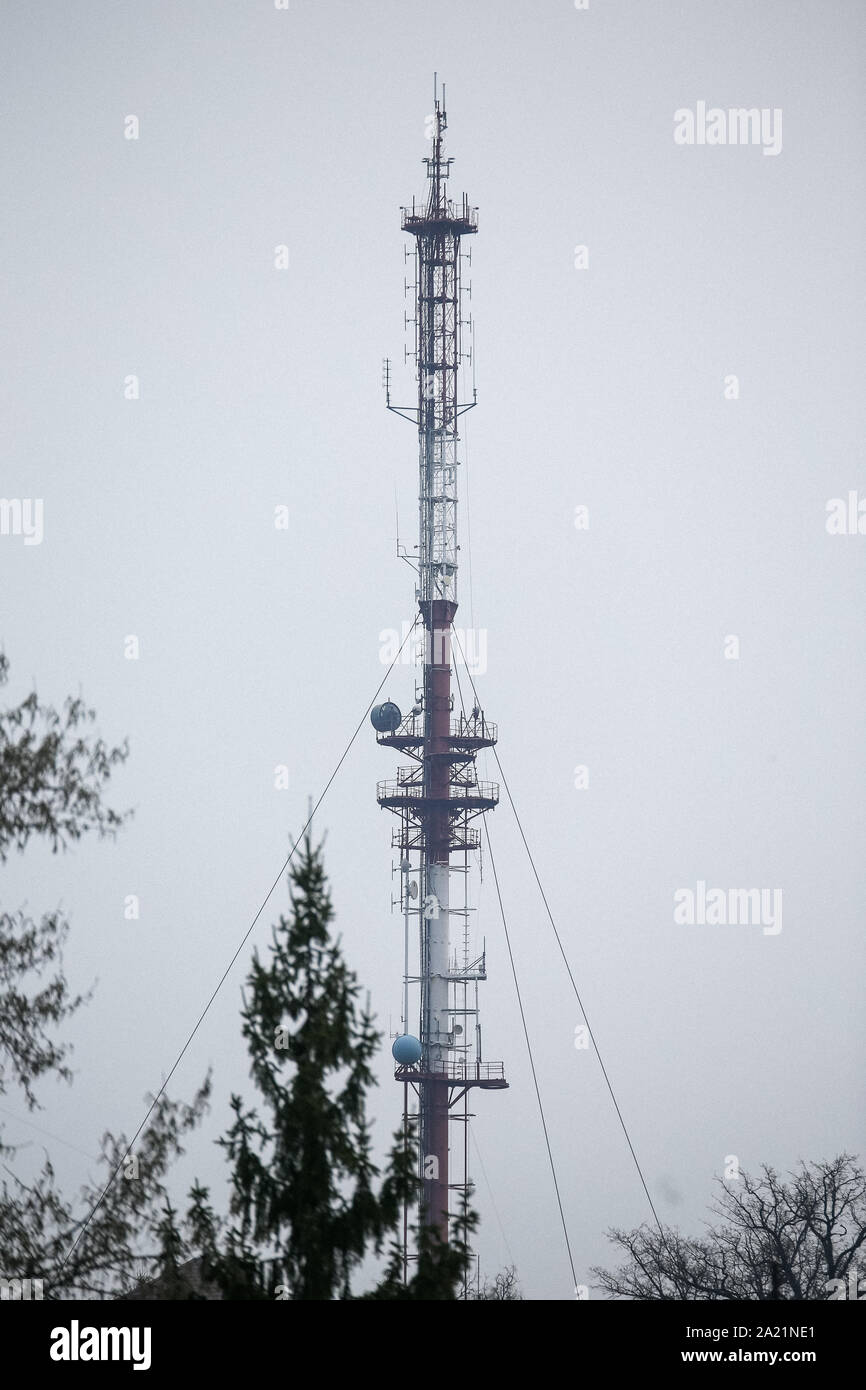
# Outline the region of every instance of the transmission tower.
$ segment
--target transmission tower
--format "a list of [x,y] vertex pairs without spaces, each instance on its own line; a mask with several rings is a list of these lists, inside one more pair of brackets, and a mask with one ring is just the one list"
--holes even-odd
[[[426,197],[402,210],[402,227],[414,240],[407,257],[414,265],[414,282],[404,288],[414,295],[413,342],[405,355],[415,361],[417,403],[407,407],[391,404],[391,361],[383,364],[387,408],[417,424],[419,467],[419,539],[412,552],[397,548],[415,569],[419,630],[423,632],[423,679],[416,683],[414,707],[407,717],[388,699],[370,714],[380,745],[402,752],[411,762],[377,787],[377,802],[398,817],[391,844],[399,853],[400,904],[404,928],[403,1030],[394,1039],[395,1078],[404,1085],[404,1124],[409,1125],[408,1095],[416,1094],[422,1220],[448,1241],[452,1191],[470,1189],[468,1154],[468,1094],[474,1089],[506,1089],[503,1064],[483,1060],[477,986],[486,979],[486,950],[470,927],[469,863],[481,840],[474,822],[498,803],[498,785],[477,778],[476,755],[496,743],[496,730],[478,706],[455,715],[452,674],[452,625],[457,608],[459,419],[476,401],[459,401],[459,368],[473,354],[463,351],[463,290],[461,283],[462,239],[477,233],[477,211],[463,194],[458,203],[446,194],[452,160],[443,153],[447,125],[444,86],[441,99],[434,84],[434,110],[427,123],[432,152],[426,159]],[[450,1121],[461,1121],[463,1162],[451,1181]],[[404,1234],[404,1270],[409,1257]]]

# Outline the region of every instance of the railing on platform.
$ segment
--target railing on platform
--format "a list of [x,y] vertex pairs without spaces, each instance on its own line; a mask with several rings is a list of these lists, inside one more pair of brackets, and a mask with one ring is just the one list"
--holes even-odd
[[[496,743],[498,738],[497,725],[480,715],[476,718],[462,716],[449,722],[449,737],[453,740],[467,740],[490,744]],[[377,734],[377,741],[381,744],[399,743],[403,741],[413,741],[422,742],[424,737],[424,726],[423,715],[415,716],[410,715],[402,721],[396,730]]]
[[[497,804],[499,800],[499,787],[497,783],[480,781],[474,785],[460,785],[450,784],[448,802],[456,808],[462,803],[480,803]],[[425,800],[425,789],[421,781],[403,781],[399,780],[380,781],[377,785],[377,799],[381,802],[405,802],[409,804]]]
[[397,1069],[400,1076],[410,1080],[414,1076],[430,1076],[439,1077],[456,1082],[479,1081],[505,1081],[504,1063],[498,1062],[482,1063],[457,1060],[453,1061],[435,1061],[426,1066],[422,1062],[413,1067],[403,1065]]

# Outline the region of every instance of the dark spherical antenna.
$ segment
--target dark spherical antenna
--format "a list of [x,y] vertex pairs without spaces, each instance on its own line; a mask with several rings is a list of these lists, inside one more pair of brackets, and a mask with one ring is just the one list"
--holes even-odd
[[371,722],[376,731],[380,733],[394,732],[399,726],[402,721],[402,715],[398,706],[390,700],[372,708],[370,716]]

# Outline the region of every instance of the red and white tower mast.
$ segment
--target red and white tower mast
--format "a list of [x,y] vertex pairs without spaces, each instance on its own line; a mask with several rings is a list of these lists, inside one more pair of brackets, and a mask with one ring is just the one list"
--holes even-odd
[[[496,743],[496,731],[478,707],[455,718],[452,688],[452,626],[457,607],[458,418],[476,402],[458,401],[462,330],[461,239],[477,232],[477,209],[447,197],[446,186],[452,160],[443,155],[447,118],[443,99],[435,97],[431,125],[432,153],[427,159],[427,194],[420,204],[402,210],[402,228],[414,238],[415,346],[417,405],[396,407],[390,401],[390,363],[384,371],[388,408],[417,423],[419,455],[419,544],[409,559],[417,573],[416,596],[424,636],[423,674],[412,713],[405,719],[390,700],[371,712],[379,743],[409,755],[413,762],[377,788],[378,803],[396,813],[401,821],[392,841],[401,854],[401,901],[407,933],[405,1000],[413,986],[418,994],[417,1037],[410,1031],[409,1004],[404,1005],[404,1033],[395,1040],[396,1078],[417,1091],[420,1128],[419,1153],[423,1220],[448,1240],[450,1189],[468,1184],[465,1134],[463,1182],[449,1181],[449,1119],[461,1099],[467,1124],[466,1096],[471,1088],[505,1089],[503,1066],[482,1061],[477,984],[486,978],[485,953],[470,950],[468,885],[469,853],[479,847],[479,831],[469,823],[497,804],[498,786],[478,780],[475,761],[479,751]],[[409,969],[409,921],[417,917],[417,974]],[[462,920],[462,952],[452,940],[452,925]],[[453,879],[462,874],[464,892],[461,903]]]

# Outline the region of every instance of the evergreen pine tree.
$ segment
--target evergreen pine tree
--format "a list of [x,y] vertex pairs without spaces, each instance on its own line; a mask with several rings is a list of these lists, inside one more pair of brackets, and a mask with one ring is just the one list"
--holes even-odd
[[233,1167],[228,1253],[235,1267],[257,1264],[257,1276],[247,1295],[273,1297],[277,1284],[293,1299],[328,1299],[349,1297],[351,1275],[370,1247],[380,1247],[388,1215],[373,1189],[378,1172],[372,1158],[365,1097],[374,1080],[370,1066],[379,1042],[369,1010],[358,1006],[359,984],[328,932],[333,914],[320,848],[314,848],[308,834],[291,869],[291,916],[281,916],[273,932],[267,963],[254,956],[243,1000],[243,1033],[251,1058],[251,1074],[262,1102],[263,1117],[233,1096],[235,1119],[223,1143]]
[[339,940],[330,936],[333,911],[320,849],[306,836],[290,869],[291,912],[274,926],[267,961],[255,953],[243,996],[242,1029],[251,1059],[251,1074],[262,1103],[255,1108],[232,1096],[233,1122],[222,1143],[231,1165],[230,1216],[221,1233],[204,1189],[195,1189],[188,1219],[192,1247],[206,1254],[226,1298],[313,1300],[352,1299],[351,1280],[364,1258],[390,1242],[391,1254],[382,1283],[367,1298],[456,1298],[469,1260],[467,1238],[477,1219],[468,1209],[455,1224],[455,1238],[447,1247],[426,1227],[418,1232],[418,1254],[406,1285],[398,1233],[404,1201],[416,1204],[419,1189],[415,1151],[398,1136],[383,1175],[374,1163],[366,1101],[374,1080],[371,1065],[380,1043],[369,1008],[359,1004],[360,985],[344,959]]

